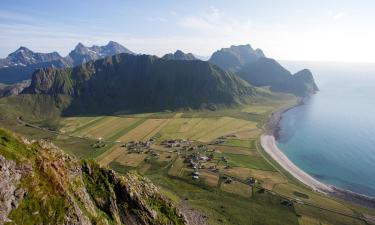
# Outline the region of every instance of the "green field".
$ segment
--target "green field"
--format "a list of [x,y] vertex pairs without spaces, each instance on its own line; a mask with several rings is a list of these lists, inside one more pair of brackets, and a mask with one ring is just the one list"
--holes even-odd
[[[364,208],[314,192],[297,181],[287,173],[266,154],[259,145],[259,136],[263,131],[263,125],[272,112],[296,103],[296,99],[285,95],[280,95],[279,99],[254,102],[251,106],[223,109],[212,111],[207,110],[195,111],[150,113],[138,114],[122,114],[78,117],[57,117],[48,121],[39,120],[35,117],[24,117],[34,124],[52,128],[61,134],[54,133],[47,130],[23,126],[17,123],[12,111],[8,114],[0,116],[0,124],[32,139],[47,138],[69,153],[81,159],[94,158],[101,164],[122,173],[135,170],[149,178],[176,203],[184,201],[206,215],[210,224],[319,224],[336,225],[366,224],[361,220],[339,214],[335,211],[357,217],[365,214],[375,214],[373,210]],[[131,153],[121,146],[125,142],[147,140],[152,138],[157,140],[150,148],[154,150],[154,155],[149,152]],[[185,159],[192,154],[214,157],[209,161],[201,163],[199,180],[193,180],[191,175],[194,170]],[[161,145],[162,140],[181,139],[190,140],[194,150],[179,147],[167,148]],[[290,206],[282,204],[287,199],[293,200],[297,198],[311,205],[294,204]],[[246,182],[250,178],[255,178],[258,182],[253,190]],[[225,137],[224,143],[217,145],[211,144],[220,137]],[[92,147],[99,139],[106,145],[101,147]],[[276,194],[266,192],[258,193],[263,187]],[[230,183],[224,183],[228,176],[234,180]],[[4,106],[0,100],[0,108]],[[202,144],[204,149],[198,148]]]

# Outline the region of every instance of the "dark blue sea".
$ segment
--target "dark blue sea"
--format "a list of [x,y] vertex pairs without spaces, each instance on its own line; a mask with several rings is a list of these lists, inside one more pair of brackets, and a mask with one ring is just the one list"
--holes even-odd
[[290,110],[284,114],[280,123],[281,131],[277,145],[294,163],[306,172],[324,183],[331,184],[344,189],[370,196],[375,197],[375,64],[325,63],[289,62],[281,63],[293,72],[303,68],[309,68],[313,73],[320,90],[317,94],[313,96],[303,105]]

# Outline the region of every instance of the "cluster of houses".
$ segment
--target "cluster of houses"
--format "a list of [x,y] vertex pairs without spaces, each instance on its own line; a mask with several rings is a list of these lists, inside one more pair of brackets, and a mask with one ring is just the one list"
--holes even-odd
[[238,136],[231,134],[233,135],[230,135],[222,136],[216,139],[212,144],[217,145],[224,144],[228,138],[235,138]]
[[154,139],[150,139],[147,141],[141,141],[135,142],[137,141],[131,141],[127,143],[122,145],[122,147],[126,147],[130,154],[131,153],[143,153],[145,151],[150,149],[150,147],[155,141]]
[[166,140],[161,142],[161,146],[162,145],[168,148],[180,147],[184,147],[192,145],[191,144],[191,142],[187,140],[181,139],[174,139],[172,140]]
[[145,161],[148,161],[152,159],[153,158],[159,158],[160,156],[160,154],[154,150],[152,149],[150,149],[148,153],[149,153],[149,157],[148,155],[145,159]]
[[207,155],[209,156],[203,155],[202,156],[199,152],[195,152],[191,154],[190,154],[185,157],[185,162],[188,163],[191,168],[195,170],[194,171],[192,174],[192,178],[195,179],[199,179],[199,169],[203,168],[203,163],[210,161],[213,159],[213,154]]
[[93,145],[92,143],[92,147],[95,148],[102,148],[106,147],[106,143],[101,140],[103,139],[99,138]]

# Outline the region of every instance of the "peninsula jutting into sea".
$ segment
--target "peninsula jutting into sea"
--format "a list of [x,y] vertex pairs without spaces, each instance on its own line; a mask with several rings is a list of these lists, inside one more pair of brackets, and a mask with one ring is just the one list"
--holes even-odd
[[0,225],[30,224],[87,225],[375,225],[375,137],[375,103],[374,98],[375,64],[361,61],[371,61],[375,49],[373,45],[373,3],[353,3],[337,1],[300,2],[291,0],[280,2],[254,1],[188,1],[86,1],[5,1],[0,3],[0,190]]

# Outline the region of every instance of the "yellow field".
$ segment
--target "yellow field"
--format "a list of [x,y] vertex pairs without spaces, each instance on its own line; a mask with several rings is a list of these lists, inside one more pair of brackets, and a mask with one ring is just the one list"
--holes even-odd
[[97,156],[97,161],[98,161],[100,165],[105,166],[109,164],[109,163],[113,161],[121,155],[124,154],[126,154],[126,149],[122,147],[119,146],[121,145],[115,145],[115,146],[108,150],[98,157]]
[[72,133],[73,135],[78,136],[88,136],[87,133],[91,132],[89,131],[94,131],[100,129],[100,127],[113,120],[116,117],[109,117],[105,116],[107,117],[101,117],[82,125],[83,126],[76,127],[76,128]]
[[263,187],[272,190],[275,185],[277,184],[286,183],[287,181],[277,172],[258,170],[248,168],[236,167],[234,168],[230,168],[225,171],[228,175],[235,177],[242,180],[245,180],[251,177],[258,179],[256,180],[261,180],[262,184]]
[[259,155],[258,151],[255,149],[251,149],[240,147],[224,146],[220,146],[216,145],[212,148],[214,148],[216,152],[221,153],[231,153],[235,154],[250,155]]
[[158,128],[167,120],[165,119],[147,119],[147,120],[135,128],[118,139],[120,141],[137,141],[142,140],[151,135],[152,135],[157,132]]
[[242,131],[250,130],[256,128],[256,123],[244,120],[227,117],[223,117],[219,118],[186,118],[174,119],[168,123],[169,124],[159,131],[163,139],[167,139],[180,138],[194,140],[204,142],[209,142],[221,136],[230,134],[235,132]]
[[251,197],[251,187],[248,185],[244,184],[240,182],[234,181],[233,180],[230,184],[222,183],[221,184],[221,190],[232,193],[240,195],[244,197]]
[[71,133],[75,131],[76,129],[85,125],[96,120],[99,120],[103,117],[70,117],[62,120],[61,123],[63,126],[60,130],[61,132],[66,133]]
[[257,128],[255,129],[244,131],[237,132],[233,133],[238,139],[253,139],[258,137],[262,132],[262,130]]
[[142,140],[145,141],[146,141],[153,137],[154,136],[164,127],[172,120],[170,119],[164,119],[162,123],[150,132],[144,136]]
[[144,160],[147,156],[147,154],[129,153],[124,153],[126,154],[122,154],[118,157],[117,157],[115,161],[116,161],[123,165],[133,167],[137,167],[140,163],[144,161]]
[[110,137],[115,134],[118,130],[128,127],[137,121],[139,120],[135,118],[127,118],[113,117],[109,117],[108,120],[107,120],[92,128],[91,128],[82,134],[89,137],[96,138],[102,137],[102,138],[106,139]]
[[204,182],[210,186],[215,187],[217,186],[219,180],[219,176],[218,174],[206,171],[202,171],[200,172],[200,176],[204,181]]
[[267,106],[249,106],[245,108],[240,111],[244,112],[258,114],[263,114],[273,110],[274,108],[275,107]]

